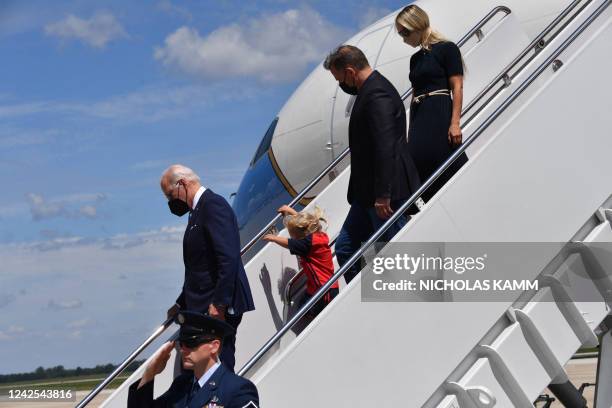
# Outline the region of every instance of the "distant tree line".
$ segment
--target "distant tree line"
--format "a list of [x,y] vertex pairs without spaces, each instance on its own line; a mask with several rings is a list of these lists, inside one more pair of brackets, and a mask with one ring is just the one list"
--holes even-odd
[[[92,368],[87,368],[77,367],[74,369],[66,369],[61,365],[49,368],[38,367],[35,371],[27,373],[20,373],[0,375],[0,383],[10,383],[14,382],[38,380],[51,379],[100,374],[100,375],[109,374],[118,366],[111,364],[107,364],[105,365],[98,365]],[[134,360],[123,372],[134,372],[145,360]]]

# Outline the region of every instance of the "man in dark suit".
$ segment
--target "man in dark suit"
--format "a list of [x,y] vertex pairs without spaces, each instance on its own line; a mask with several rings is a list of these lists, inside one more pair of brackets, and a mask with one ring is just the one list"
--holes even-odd
[[[351,171],[347,196],[348,201],[351,206],[335,245],[336,255],[340,266],[344,265],[359,248],[410,196],[420,185],[418,172],[408,151],[405,108],[400,96],[395,88],[383,75],[371,68],[364,54],[356,46],[342,45],[332,52],[325,61],[324,67],[330,71],[343,91],[356,96],[349,123],[349,146],[351,154]],[[387,242],[408,222],[405,214],[393,224],[380,239]],[[359,262],[344,274],[347,283],[358,274]]]
[[[211,190],[203,187],[197,174],[187,167],[178,164],[169,167],[163,174],[160,183],[162,191],[166,195],[171,212],[179,217],[190,211],[189,219],[183,240],[183,257],[185,268],[185,275],[183,289],[174,306],[167,312],[171,317],[180,309],[197,311],[225,321],[236,330],[241,321],[243,313],[255,309],[247,277],[241,260],[239,232],[235,214],[225,199]],[[233,372],[235,361],[235,334],[225,342],[220,359]]]
[[128,400],[128,408],[138,408],[191,407],[196,408],[205,407],[242,408],[246,407],[257,408],[259,404],[258,393],[253,383],[231,372],[219,362],[219,352],[223,345],[223,338],[231,334],[234,330],[231,326],[224,322],[196,312],[182,311],[177,314],[176,320],[181,326],[178,341],[185,371],[174,379],[169,389],[157,399],[153,400],[154,382],[155,376],[163,371],[174,347],[174,342],[167,342],[153,358],[146,368],[142,378],[132,384],[129,389]]

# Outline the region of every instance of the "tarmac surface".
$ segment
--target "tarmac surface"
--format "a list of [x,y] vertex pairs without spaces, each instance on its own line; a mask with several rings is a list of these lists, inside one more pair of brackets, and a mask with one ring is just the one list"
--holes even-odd
[[[581,359],[571,360],[565,367],[572,382],[577,387],[584,383],[595,383],[597,360],[596,358],[590,358],[588,359]],[[41,402],[37,401],[29,402],[0,402],[0,408],[72,408],[88,394],[88,391],[77,391],[76,396],[76,402]],[[104,390],[87,406],[91,408],[97,408],[113,390]],[[593,407],[593,402],[595,387],[587,387],[583,393],[588,403],[588,407]],[[564,406],[556,400],[550,407],[560,408]],[[548,389],[541,393],[554,397]],[[544,403],[538,403],[537,407],[542,407]]]

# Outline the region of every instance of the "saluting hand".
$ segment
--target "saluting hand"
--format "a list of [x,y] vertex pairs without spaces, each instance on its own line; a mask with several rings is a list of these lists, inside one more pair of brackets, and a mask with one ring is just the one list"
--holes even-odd
[[157,375],[161,373],[164,369],[170,357],[172,351],[174,347],[174,341],[170,341],[165,343],[160,350],[153,358],[147,366],[139,384],[137,388],[141,388],[144,385],[152,380]]
[[391,217],[393,213],[393,211],[390,205],[390,198],[377,198],[375,202],[375,209],[378,217],[382,219],[387,219]]
[[462,132],[461,128],[459,124],[451,124],[449,128],[448,135],[448,140],[451,145],[458,145],[462,143]]

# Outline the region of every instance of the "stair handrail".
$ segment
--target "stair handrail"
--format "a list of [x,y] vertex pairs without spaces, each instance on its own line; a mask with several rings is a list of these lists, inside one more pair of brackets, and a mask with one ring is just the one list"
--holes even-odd
[[345,274],[347,270],[361,258],[365,253],[398,219],[405,212],[413,205],[416,201],[435,181],[441,175],[455,162],[476,139],[520,96],[555,60],[610,4],[612,0],[606,0],[578,27],[570,35],[564,42],[555,49],[551,54],[530,76],[525,79],[511,95],[507,97],[501,105],[486,118],[483,122],[467,139],[427,180],[362,246],[357,252],[352,255],[349,259],[306,303],[282,328],[278,330],[240,370],[237,375],[244,376],[275,344],[286,333],[320,300],[336,281]]
[[[562,25],[559,29],[547,42],[545,38],[552,30],[558,26],[560,22],[570,14],[583,0],[574,0],[543,30],[534,39],[530,44],[526,46],[522,52],[512,61],[486,86],[468,103],[464,109],[463,114],[467,114],[482,98],[486,94],[491,91],[498,82],[503,81],[505,89],[510,85],[513,78],[509,75],[510,71],[516,67],[520,61],[532,51],[539,52],[547,46],[549,42],[555,38],[567,25]],[[592,0],[587,0],[584,5],[583,8],[592,2]],[[472,116],[475,116],[480,112],[478,111]]]

